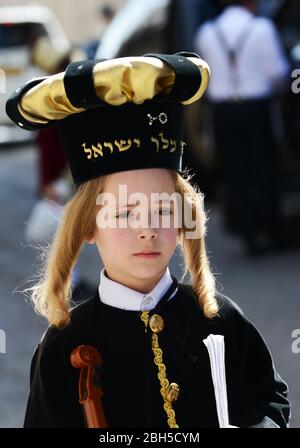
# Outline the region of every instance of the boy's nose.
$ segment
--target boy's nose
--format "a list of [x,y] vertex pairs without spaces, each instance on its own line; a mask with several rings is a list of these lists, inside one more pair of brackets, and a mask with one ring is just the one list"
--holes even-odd
[[149,227],[149,228],[140,229],[138,232],[138,235],[139,239],[155,239],[157,238],[157,234],[156,230]]

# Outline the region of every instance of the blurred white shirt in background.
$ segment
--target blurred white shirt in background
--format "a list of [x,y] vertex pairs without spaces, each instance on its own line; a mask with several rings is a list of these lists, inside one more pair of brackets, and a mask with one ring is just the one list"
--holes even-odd
[[[229,101],[235,98],[254,99],[270,97],[282,79],[287,77],[289,69],[289,64],[282,47],[278,33],[271,20],[263,17],[255,17],[251,12],[240,6],[229,6],[216,20],[208,22],[197,30],[194,43],[195,50],[211,67],[211,79],[207,93],[212,101]],[[235,67],[230,63],[229,50],[237,50]],[[225,49],[220,39],[218,28],[225,41]]]

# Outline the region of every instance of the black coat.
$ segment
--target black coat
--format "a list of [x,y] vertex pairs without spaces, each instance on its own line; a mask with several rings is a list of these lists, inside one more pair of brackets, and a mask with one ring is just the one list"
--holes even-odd
[[[168,427],[157,375],[157,367],[153,361],[150,329],[146,332],[138,311],[121,310],[102,303],[97,292],[94,297],[73,309],[70,326],[62,330],[50,326],[34,354],[31,369],[31,386],[24,427],[85,427],[85,422],[81,406],[78,401],[79,371],[70,364],[70,354],[77,346],[85,344],[93,345],[100,351],[103,361],[104,392],[103,403],[109,427],[128,428],[159,428]],[[218,293],[220,308],[219,316],[210,321],[204,317],[191,287],[180,283],[177,293],[170,301],[161,301],[151,314],[158,313],[163,317],[165,326],[159,338],[168,380],[180,384],[180,396],[173,406],[179,428],[218,427],[218,422],[208,353],[203,341],[209,334],[224,334],[227,389],[230,424],[242,427],[285,427],[289,421],[290,408],[287,399],[287,386],[274,369],[270,353],[260,334],[233,301]]]

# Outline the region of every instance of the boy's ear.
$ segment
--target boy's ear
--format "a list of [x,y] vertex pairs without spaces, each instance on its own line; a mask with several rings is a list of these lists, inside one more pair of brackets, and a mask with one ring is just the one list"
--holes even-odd
[[95,232],[93,231],[88,234],[87,235],[85,238],[86,243],[90,244],[91,245],[95,243],[96,241]]

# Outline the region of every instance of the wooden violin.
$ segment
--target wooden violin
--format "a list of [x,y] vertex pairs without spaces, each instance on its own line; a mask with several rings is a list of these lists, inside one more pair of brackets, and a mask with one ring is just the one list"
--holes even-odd
[[79,401],[83,407],[87,425],[88,428],[108,428],[102,404],[103,391],[101,384],[101,377],[102,359],[100,354],[95,347],[88,345],[81,345],[72,351],[71,356],[71,362],[74,368],[80,369],[79,388]]

